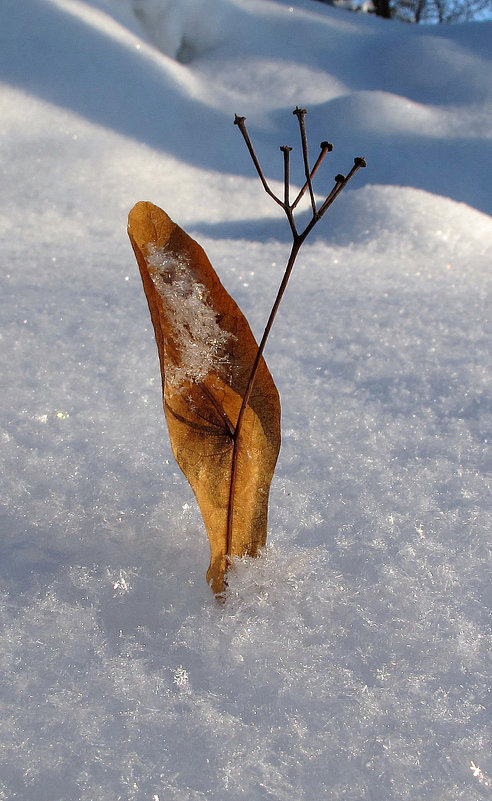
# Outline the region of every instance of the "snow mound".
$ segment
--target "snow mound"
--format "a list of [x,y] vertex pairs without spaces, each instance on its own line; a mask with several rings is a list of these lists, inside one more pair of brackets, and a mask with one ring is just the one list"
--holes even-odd
[[232,12],[231,3],[226,0],[208,0],[207,4],[198,0],[132,0],[133,9],[149,39],[164,53],[182,63],[187,63],[217,46],[228,36],[230,28],[229,18]]

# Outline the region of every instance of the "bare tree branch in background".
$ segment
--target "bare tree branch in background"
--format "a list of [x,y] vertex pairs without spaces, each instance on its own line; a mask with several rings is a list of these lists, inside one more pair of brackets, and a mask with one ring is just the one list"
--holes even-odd
[[326,4],[366,13],[373,13],[380,17],[388,19],[392,18],[407,22],[416,23],[424,22],[431,23],[448,23],[465,22],[492,17],[492,0],[317,0]]

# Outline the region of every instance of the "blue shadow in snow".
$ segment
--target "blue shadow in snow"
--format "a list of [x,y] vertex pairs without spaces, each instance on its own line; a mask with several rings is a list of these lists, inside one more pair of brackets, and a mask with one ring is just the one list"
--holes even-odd
[[[158,63],[97,30],[71,14],[40,0],[3,0],[4,19],[9,20],[0,33],[0,80],[55,105],[69,109],[102,126],[169,153],[189,164],[235,174],[255,175],[254,168],[233,122],[233,110],[219,111],[188,94],[178,75],[185,67],[170,62],[174,68],[166,72]],[[366,155],[369,168],[358,174],[354,187],[370,183],[415,187],[465,203],[492,215],[492,199],[488,178],[492,161],[492,142],[476,137],[454,139],[395,133],[364,132],[363,123],[345,97],[312,107],[309,119],[309,139],[314,153],[314,143],[326,139],[334,142],[336,149],[324,164],[326,187],[320,185],[320,192],[329,191],[334,174],[349,170],[354,155]],[[270,113],[273,132],[251,131],[266,174],[281,179],[282,171],[278,143],[287,139],[296,149],[291,159],[299,158],[298,133],[292,115],[280,110]],[[289,238],[270,221],[259,221],[260,234],[255,223],[255,238]],[[229,225],[229,235],[221,223],[216,229],[216,234],[246,237],[250,223]],[[371,88],[369,78],[366,86],[358,86],[353,89]]]

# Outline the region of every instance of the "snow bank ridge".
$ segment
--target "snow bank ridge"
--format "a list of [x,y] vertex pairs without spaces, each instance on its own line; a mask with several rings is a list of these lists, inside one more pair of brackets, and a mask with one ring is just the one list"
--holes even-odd
[[225,23],[229,4],[223,0],[210,0],[206,3],[195,0],[132,0],[133,8],[151,42],[167,55],[183,63],[189,63],[198,55],[212,49],[219,44],[226,28]]

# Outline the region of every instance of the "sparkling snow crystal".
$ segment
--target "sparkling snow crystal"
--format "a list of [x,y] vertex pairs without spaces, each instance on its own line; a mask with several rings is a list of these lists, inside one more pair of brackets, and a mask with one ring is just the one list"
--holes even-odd
[[178,387],[185,381],[201,382],[212,369],[223,375],[227,374],[229,364],[228,344],[233,336],[221,328],[217,321],[217,314],[210,304],[210,298],[206,287],[195,279],[189,259],[166,248],[158,248],[151,245],[149,249],[149,266],[152,280],[172,319],[174,331],[179,332],[177,343],[180,349],[181,361],[180,366],[166,364],[166,381]]

